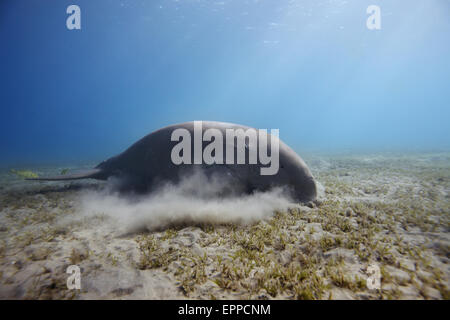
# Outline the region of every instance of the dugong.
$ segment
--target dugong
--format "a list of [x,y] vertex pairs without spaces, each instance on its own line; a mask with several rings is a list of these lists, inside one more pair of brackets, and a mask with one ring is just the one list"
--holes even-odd
[[[120,154],[104,161],[93,169],[72,174],[56,176],[32,178],[27,180],[41,180],[54,181],[84,179],[88,178],[105,180],[110,177],[117,177],[120,182],[120,190],[145,192],[153,190],[163,183],[175,183],[188,174],[196,170],[202,172],[207,176],[218,175],[231,180],[231,188],[247,193],[258,191],[265,191],[275,187],[284,187],[293,199],[301,203],[315,200],[317,194],[315,181],[309,169],[300,156],[278,138],[266,132],[237,124],[211,121],[192,121],[168,126],[153,132],[142,138]],[[273,157],[276,150],[273,143],[277,142],[279,146],[277,164],[274,158],[272,166],[277,165],[277,172],[269,174],[262,174],[264,168],[268,168],[270,164],[251,161],[250,152],[258,149],[258,157],[263,141],[267,140],[267,152]],[[215,157],[213,162],[202,159],[203,151],[213,140],[218,148],[210,154]],[[239,133],[231,140],[226,138],[229,131]],[[245,151],[245,158],[241,157],[239,164],[238,153]],[[191,150],[185,148],[181,153],[180,146],[181,142]],[[235,152],[232,158],[226,158],[230,151]],[[252,130],[259,133],[253,136],[248,133]],[[181,136],[185,138],[190,136],[190,141],[184,141]],[[188,160],[179,164],[181,158]],[[238,136],[242,138],[240,145]],[[198,135],[200,126],[200,138]]]

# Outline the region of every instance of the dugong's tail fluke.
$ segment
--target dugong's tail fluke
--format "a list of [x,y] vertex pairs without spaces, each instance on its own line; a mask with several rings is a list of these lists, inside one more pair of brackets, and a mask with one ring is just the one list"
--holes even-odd
[[44,177],[30,178],[25,179],[27,180],[31,180],[50,181],[54,181],[73,180],[90,178],[97,179],[102,179],[103,177],[103,173],[101,169],[89,169],[91,170],[87,170],[78,172],[71,174]]

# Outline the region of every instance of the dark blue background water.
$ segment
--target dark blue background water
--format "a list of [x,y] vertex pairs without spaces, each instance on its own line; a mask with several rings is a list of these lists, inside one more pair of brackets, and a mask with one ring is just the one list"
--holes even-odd
[[[214,120],[235,122],[261,128],[279,128],[281,138],[301,153],[305,150],[419,150],[446,149],[450,148],[450,0],[369,0],[327,1],[305,0],[164,1],[0,0],[0,165],[9,165],[100,160],[118,153],[149,132],[169,124],[192,120]],[[380,5],[382,12],[382,29],[374,32],[366,28],[366,7],[371,4]],[[66,9],[72,3],[81,7],[81,30],[68,30]]]

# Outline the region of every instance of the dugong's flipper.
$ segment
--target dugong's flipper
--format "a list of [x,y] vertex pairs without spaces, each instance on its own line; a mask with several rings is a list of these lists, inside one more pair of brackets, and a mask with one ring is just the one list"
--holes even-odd
[[102,170],[100,169],[89,169],[91,170],[87,170],[78,172],[71,174],[45,177],[29,178],[25,179],[28,180],[32,180],[51,181],[75,180],[79,179],[92,178],[99,179],[102,174]]

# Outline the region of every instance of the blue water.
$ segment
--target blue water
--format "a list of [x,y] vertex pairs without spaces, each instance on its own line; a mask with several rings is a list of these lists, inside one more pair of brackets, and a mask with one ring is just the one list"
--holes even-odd
[[[344,150],[449,150],[450,143],[450,0],[346,0],[231,0],[106,1],[102,0],[0,0],[0,166],[101,160],[118,153],[149,132],[169,124],[193,120],[211,120],[235,122],[259,128],[278,128],[282,139],[301,154],[305,150],[335,151]],[[66,7],[76,3],[81,9],[81,30],[68,30]],[[381,30],[367,30],[367,7],[373,3],[381,8]]]

